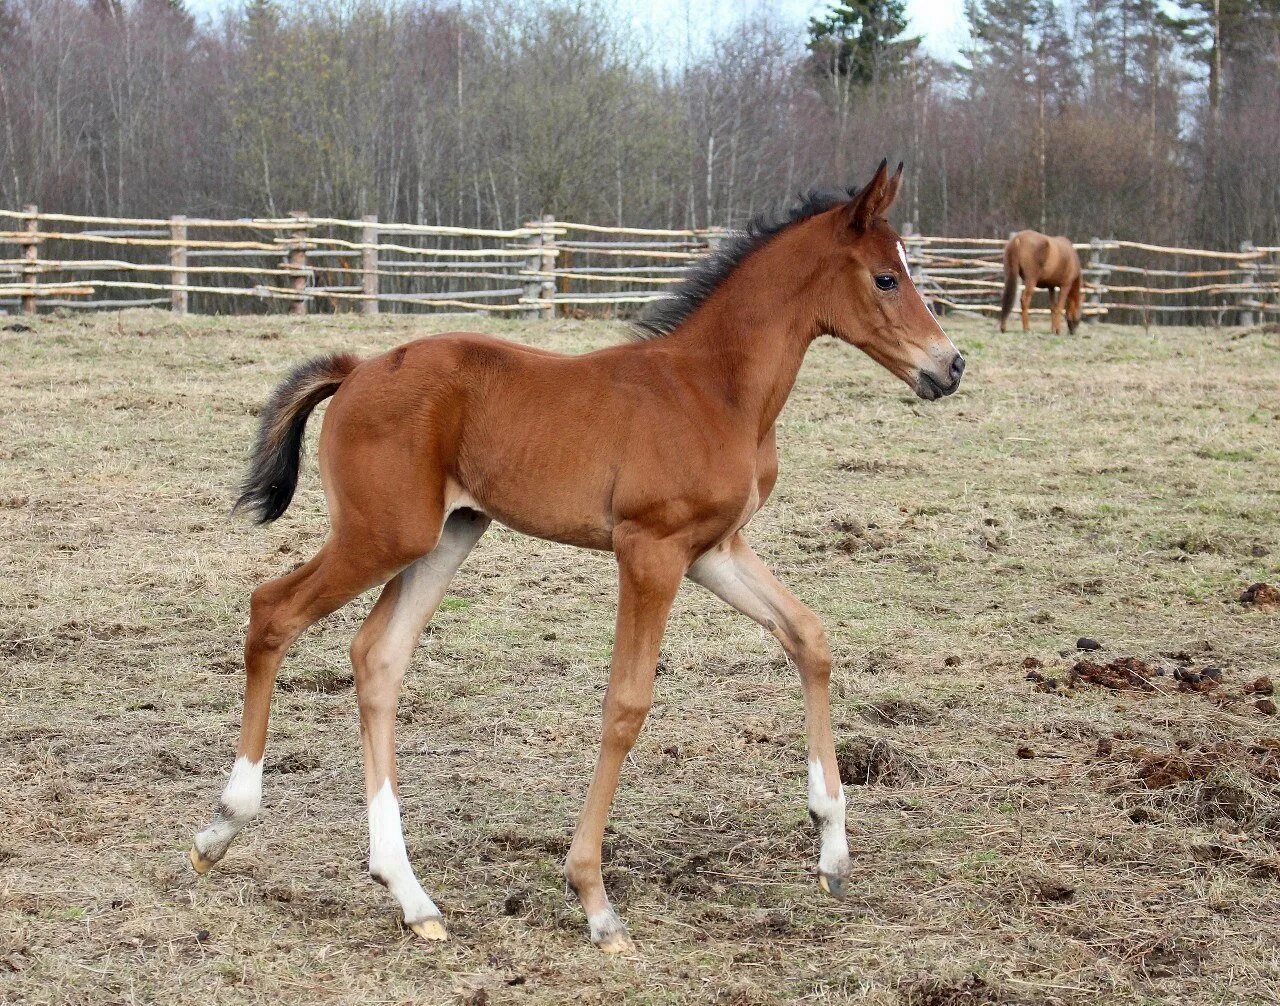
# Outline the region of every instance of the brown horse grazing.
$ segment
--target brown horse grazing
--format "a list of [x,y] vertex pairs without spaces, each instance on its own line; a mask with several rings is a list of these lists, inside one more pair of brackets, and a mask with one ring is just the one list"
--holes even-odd
[[457,570],[493,519],[532,536],[615,553],[620,581],[616,629],[599,756],[566,862],[566,877],[582,903],[595,944],[612,953],[632,945],[607,897],[601,875],[601,840],[622,764],[651,706],[659,649],[670,607],[684,576],[705,587],[774,634],[799,669],[806,709],[809,808],[821,836],[818,866],[822,887],[841,897],[849,874],[845,810],[827,702],[831,656],[819,618],[778,582],[748,544],[742,530],[770,494],[778,472],[774,428],[810,343],[827,333],[860,348],[928,401],[956,391],[965,362],[936,322],[910,280],[901,240],[883,217],[902,185],[883,165],[857,195],[811,196],[781,219],[756,224],[701,264],[640,323],[642,340],[571,357],[472,333],[445,334],[413,342],[363,362],[347,355],[313,359],[282,384],[266,408],[240,504],[267,522],[283,514],[295,490],[306,417],[319,402],[333,395],[319,439],[319,463],[331,525],[330,537],[310,561],[254,591],[245,647],[247,682],[237,757],[211,824],[196,836],[190,862],[202,874],[220,859],[237,833],[260,808],[262,763],[273,683],[284,653],[304,629],[372,587],[387,584],[350,647],[361,723],[372,876],[391,890],[411,930],[430,941],[448,938],[441,913],[414,876],[402,837],[394,744],[397,695],[417,642]]
[[1001,306],[1000,331],[1004,332],[1013,304],[1018,278],[1022,279],[1021,315],[1023,332],[1029,332],[1029,311],[1033,292],[1037,287],[1049,289],[1051,302],[1051,327],[1053,334],[1060,335],[1064,310],[1069,330],[1074,335],[1080,320],[1082,301],[1082,271],[1080,261],[1070,239],[1064,236],[1050,237],[1033,230],[1024,230],[1014,235],[1006,245],[1004,253],[1004,287]]

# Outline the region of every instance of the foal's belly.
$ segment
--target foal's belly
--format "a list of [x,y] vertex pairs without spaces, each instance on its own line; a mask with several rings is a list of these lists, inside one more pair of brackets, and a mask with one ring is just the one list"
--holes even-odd
[[489,479],[475,488],[468,487],[461,505],[474,506],[512,529],[544,540],[597,550],[612,551],[614,528],[623,521],[649,528],[655,536],[682,535],[688,538],[692,552],[699,553],[725,539],[748,523],[760,508],[773,480],[764,483],[754,472],[726,482],[711,481],[690,491],[687,486],[669,486],[659,473],[644,474],[624,473],[619,479],[579,481],[562,474],[548,478],[510,473]]

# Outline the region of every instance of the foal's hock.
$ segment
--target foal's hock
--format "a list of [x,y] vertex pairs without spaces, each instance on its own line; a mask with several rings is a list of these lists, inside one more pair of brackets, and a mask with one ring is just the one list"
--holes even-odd
[[493,519],[536,537],[615,553],[619,580],[617,622],[599,756],[565,866],[598,946],[609,953],[631,948],[627,930],[606,896],[601,874],[601,841],[622,764],[650,708],[659,649],[668,613],[682,577],[702,585],[774,634],[799,670],[806,708],[809,808],[820,834],[819,875],[824,890],[841,897],[850,876],[845,811],[829,715],[830,654],[820,619],[779,583],[747,544],[743,529],[771,493],[778,472],[774,428],[811,341],[828,334],[857,346],[929,401],[956,391],[965,362],[940,328],[911,281],[901,241],[885,219],[903,178],[882,163],[870,183],[855,193],[810,196],[778,219],[759,221],[689,273],[639,324],[640,340],[577,356],[565,356],[477,334],[455,333],[419,340],[363,362],[349,355],[314,359],[285,380],[267,406],[239,506],[270,522],[285,512],[296,486],[305,423],[314,406],[332,395],[320,436],[319,460],[332,531],[311,560],[254,591],[245,648],[246,692],[237,756],[212,821],[195,839],[190,862],[202,874],[221,859],[236,835],[258,811],[270,699],[280,661],[301,631],[373,586],[386,585],[350,647],[360,714],[370,835],[369,870],[399,902],[407,925],[426,940],[447,939],[443,915],[419,883],[406,855],[398,804],[394,733],[398,692],[416,644],[454,574]]

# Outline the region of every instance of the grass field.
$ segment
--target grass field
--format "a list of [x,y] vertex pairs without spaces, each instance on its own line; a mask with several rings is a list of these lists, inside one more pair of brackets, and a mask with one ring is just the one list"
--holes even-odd
[[[1245,586],[1280,577],[1280,333],[1086,326],[1076,338],[996,334],[993,324],[949,324],[971,364],[959,395],[926,405],[856,352],[827,340],[815,345],[780,424],[780,487],[748,532],[759,553],[826,621],[838,662],[833,684],[855,862],[854,897],[836,904],[817,889],[815,841],[806,817],[799,683],[771,639],[692,585],[681,591],[666,640],[654,712],[627,768],[606,845],[606,881],[640,948],[635,959],[605,959],[590,946],[579,910],[565,898],[560,868],[593,761],[613,616],[612,561],[493,529],[461,572],[416,657],[401,705],[399,745],[406,837],[418,872],[447,915],[453,942],[428,946],[401,929],[393,902],[364,872],[367,841],[348,645],[370,596],[307,633],[282,670],[267,757],[264,812],[210,877],[195,878],[183,858],[230,767],[242,685],[239,654],[250,589],[310,555],[325,534],[322,498],[312,463],[292,511],[265,531],[226,516],[261,401],[293,361],[327,349],[379,352],[417,334],[466,326],[573,352],[619,338],[614,324],[453,319],[185,319],[142,312],[36,321],[33,332],[0,332],[0,1002],[664,1003],[1273,1003],[1280,978],[1280,722],[1246,683],[1280,671],[1280,614],[1238,601]],[[1077,659],[1106,663],[1126,655],[1150,685],[1116,690],[1066,680]],[[1181,691],[1172,674],[1221,668],[1217,688]],[[1097,654],[1074,651],[1081,635],[1103,643]]]

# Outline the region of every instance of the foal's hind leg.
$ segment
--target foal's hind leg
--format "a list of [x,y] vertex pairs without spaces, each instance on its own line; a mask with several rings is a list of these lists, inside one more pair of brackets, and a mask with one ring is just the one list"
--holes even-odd
[[352,643],[351,654],[359,704],[370,839],[369,870],[374,879],[386,886],[403,910],[405,924],[425,940],[446,940],[448,935],[440,911],[420,885],[409,863],[401,826],[395,750],[396,705],[403,678],[422,631],[435,612],[452,577],[487,528],[490,518],[474,511],[457,511],[447,519],[435,550],[414,562],[389,582]]
[[822,888],[839,899],[845,895],[850,866],[845,824],[845,797],[838,770],[830,718],[829,681],[832,659],[820,619],[776,579],[739,533],[691,565],[688,578],[712,591],[731,606],[761,624],[776,637],[799,670],[805,703],[808,755],[808,811],[820,833],[819,878]]
[[237,757],[210,824],[196,836],[189,858],[197,873],[205,873],[224,856],[232,841],[260,808],[262,767],[271,699],[277,671],[288,648],[305,629],[383,579],[396,567],[384,571],[372,569],[369,560],[356,548],[342,548],[331,538],[314,558],[289,573],[260,586],[252,595],[250,622],[245,643],[245,695]]

